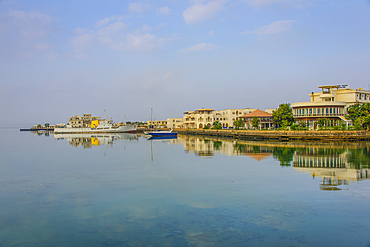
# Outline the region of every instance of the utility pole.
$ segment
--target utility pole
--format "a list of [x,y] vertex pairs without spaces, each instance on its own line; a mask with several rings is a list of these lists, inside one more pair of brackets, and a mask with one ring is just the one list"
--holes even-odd
[[150,128],[152,128],[152,114],[153,108],[151,108],[151,121]]

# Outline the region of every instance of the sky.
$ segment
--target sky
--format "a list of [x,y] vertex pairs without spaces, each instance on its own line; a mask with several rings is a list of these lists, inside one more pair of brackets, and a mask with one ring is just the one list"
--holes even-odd
[[248,108],[278,108],[279,104],[309,101],[309,93],[319,91],[318,87],[322,85],[349,84],[350,88],[370,88],[370,0],[364,0],[144,0],[134,1],[110,0],[35,0],[0,0],[0,127],[16,126],[25,127],[46,123],[55,124],[68,122],[69,117],[86,113],[104,117],[104,110],[116,122],[123,121],[125,116],[127,121],[149,121],[152,108],[154,120],[181,117],[185,111],[207,108],[218,110]]

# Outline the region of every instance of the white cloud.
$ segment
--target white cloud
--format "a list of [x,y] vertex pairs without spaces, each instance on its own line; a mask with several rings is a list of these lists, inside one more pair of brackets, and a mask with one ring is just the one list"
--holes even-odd
[[125,44],[122,45],[123,50],[144,51],[152,50],[158,47],[166,41],[162,38],[158,38],[154,35],[149,33],[144,34],[136,33],[127,34]]
[[8,15],[13,17],[25,23],[29,23],[33,21],[41,22],[47,24],[52,22],[53,18],[49,15],[37,12],[27,12],[16,10],[17,11],[10,10],[9,12],[8,10]]
[[151,5],[142,3],[136,2],[134,3],[130,3],[128,8],[131,12],[135,12],[139,13],[142,12],[150,7],[150,6]]
[[159,8],[155,11],[157,11],[158,14],[159,12],[159,14],[167,16],[171,14],[171,10],[166,6],[164,7]]
[[92,31],[91,31],[87,33],[80,34],[77,36],[72,38],[71,43],[75,51],[79,52],[82,50],[86,49],[87,47],[92,41],[96,36],[94,32]]
[[95,25],[95,27],[99,28],[106,25],[107,24],[112,21],[115,21],[120,22],[125,19],[125,16],[119,16],[115,15],[113,16],[104,18],[104,19],[98,21]]
[[249,34],[266,35],[277,34],[285,32],[290,30],[292,26],[296,20],[285,20],[283,21],[277,21],[265,26],[258,28],[253,31],[247,31],[240,33],[243,35]]
[[[96,29],[92,30],[88,30],[80,28],[74,30],[75,35],[71,40],[71,45],[76,53],[75,58],[79,59],[83,59],[87,57],[84,51],[95,45],[104,45],[113,50],[128,51],[148,51],[159,48],[161,45],[170,40],[169,38],[156,37],[154,34],[148,33],[155,28],[148,25],[144,25],[133,33],[125,31],[127,27],[125,23],[117,20],[123,20],[125,16],[112,16],[100,20],[95,25]],[[165,26],[165,24],[161,25],[158,27]]]
[[55,19],[50,15],[38,12],[27,12],[19,10],[9,10],[0,14],[0,53],[4,56],[4,52],[6,49],[6,55],[13,57],[30,58],[38,54],[43,54],[48,58],[57,57],[57,55],[51,56],[47,54],[53,51],[52,39],[58,36],[53,31],[58,28],[53,27]]
[[149,26],[144,24],[142,27],[142,29],[144,32],[148,32],[152,30],[152,27]]
[[273,4],[292,4],[296,7],[302,7],[302,5],[305,0],[243,0],[245,1],[256,7],[260,7],[267,6]]
[[16,10],[11,10],[7,12],[7,16],[9,17],[8,21],[8,25],[10,29],[16,30],[21,37],[27,41],[34,39],[42,39],[48,37],[48,27],[53,23],[53,18],[49,15],[37,12],[27,12]]
[[51,47],[51,45],[49,43],[45,42],[37,42],[34,46],[35,49],[39,51],[45,51],[50,49]]
[[188,48],[178,50],[180,51],[178,52],[187,52],[202,51],[206,51],[215,49],[221,47],[219,46],[214,44],[200,43],[201,44],[194,45]]
[[109,24],[110,19],[111,18],[107,17],[101,20],[96,23],[96,27],[100,28],[101,27],[107,24],[108,22]]
[[228,0],[212,0],[214,1],[209,1],[205,4],[198,2],[193,5],[185,10],[182,15],[184,20],[188,24],[199,22],[210,19],[216,16],[216,14],[223,10]]

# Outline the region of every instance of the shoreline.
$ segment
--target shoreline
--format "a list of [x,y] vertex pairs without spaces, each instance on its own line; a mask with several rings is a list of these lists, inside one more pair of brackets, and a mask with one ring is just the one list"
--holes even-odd
[[264,140],[279,141],[314,141],[337,142],[343,142],[370,141],[370,132],[365,130],[357,131],[279,131],[275,130],[271,131],[265,130],[220,130],[206,129],[208,130],[200,129],[202,130],[194,129],[173,129],[180,134],[193,135],[203,136],[224,137],[243,140],[249,140],[260,141]]

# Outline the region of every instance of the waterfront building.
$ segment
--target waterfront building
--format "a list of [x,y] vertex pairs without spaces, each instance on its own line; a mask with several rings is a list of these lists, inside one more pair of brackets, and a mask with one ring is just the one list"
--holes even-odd
[[171,129],[177,128],[181,128],[183,124],[183,118],[168,118],[167,121],[167,128],[173,128]]
[[214,121],[219,121],[221,124],[222,128],[234,128],[234,121],[238,119],[237,118],[243,115],[247,114],[256,110],[257,109],[245,108],[243,109],[228,109],[224,110],[214,111]]
[[210,128],[215,121],[219,121],[223,128],[234,128],[234,122],[238,117],[256,110],[257,109],[245,108],[243,109],[229,109],[223,110],[203,109],[199,109],[195,111],[188,111],[184,112],[183,121],[182,125],[184,128],[203,129],[207,124]]
[[203,129],[206,125],[210,126],[214,123],[214,118],[213,114],[214,110],[212,109],[199,109],[195,111],[188,111],[184,112],[183,121],[183,126],[184,128]]
[[70,117],[69,120],[69,126],[76,128],[83,127],[90,127],[91,123],[91,121],[97,120],[101,121],[99,120],[103,120],[99,118],[101,117],[92,117],[92,115],[90,114],[83,114],[83,117],[78,116],[80,115],[75,115],[74,117]]
[[149,128],[166,128],[167,126],[167,120],[154,120],[152,121],[148,121],[147,124]]
[[293,115],[297,122],[304,122],[311,129],[316,129],[318,121],[323,118],[327,119],[330,126],[338,125],[340,121],[344,121],[348,126],[350,121],[345,118],[347,112],[347,108],[353,104],[370,102],[370,91],[361,89],[351,89],[346,85],[329,85],[325,86],[320,86],[321,92],[313,93],[315,92],[310,93],[311,102],[304,102],[292,103],[291,106],[293,110]]
[[77,127],[83,127],[83,121],[82,117],[78,116],[80,115],[75,115],[74,117],[70,117],[69,120],[69,126],[76,128]]
[[259,129],[269,129],[274,127],[274,125],[272,119],[272,114],[258,109],[257,110],[241,116],[239,118],[243,119],[244,122],[246,126],[246,128],[251,129],[253,129],[253,124],[252,126],[253,118],[256,117],[257,117],[259,121]]

